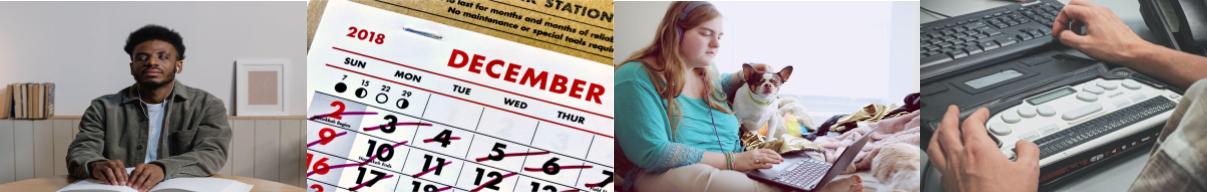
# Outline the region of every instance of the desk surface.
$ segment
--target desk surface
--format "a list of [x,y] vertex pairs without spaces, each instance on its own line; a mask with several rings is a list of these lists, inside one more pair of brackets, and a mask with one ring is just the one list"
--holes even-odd
[[[69,184],[66,176],[57,176],[55,177],[44,177],[27,179],[4,184],[0,184],[0,191],[55,191]],[[253,185],[252,191],[304,191],[304,189],[296,186],[288,185],[276,182],[252,178],[233,176],[216,175],[212,177],[236,180],[245,183]]]
[[[1111,161],[1105,168],[1089,171],[1081,178],[1073,180],[1056,188],[1055,191],[1116,191],[1128,189],[1142,170],[1148,158],[1149,148],[1122,157],[1116,161]],[[1013,1],[997,0],[921,0],[921,7],[950,16],[956,16],[1013,3]],[[1144,22],[1139,10],[1139,2],[1135,0],[1096,0],[1092,3],[1111,8],[1128,26],[1142,38],[1152,41],[1152,36]],[[923,184],[925,191],[940,191],[937,170],[926,170],[931,173],[924,179]],[[920,22],[924,23],[941,19],[941,17],[921,11]],[[1070,48],[1062,51],[1071,54],[1085,56],[1078,51]],[[1067,4],[1069,0],[1058,0]]]

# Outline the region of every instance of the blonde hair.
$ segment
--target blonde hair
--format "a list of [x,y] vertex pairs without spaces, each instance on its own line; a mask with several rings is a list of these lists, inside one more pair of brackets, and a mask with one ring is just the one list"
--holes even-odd
[[[720,12],[710,3],[704,2],[679,1],[671,4],[658,27],[653,42],[646,47],[635,52],[625,62],[637,61],[642,64],[648,75],[654,83],[654,87],[657,92],[667,103],[667,117],[673,133],[677,130],[678,121],[682,118],[681,108],[675,100],[683,91],[686,65],[685,59],[680,55],[679,45],[686,31],[720,16]],[[714,83],[718,78],[714,70],[704,69],[694,69],[692,73],[705,76],[704,90],[706,103],[712,108],[725,113],[731,113],[729,107],[723,104],[727,100],[726,95],[715,87]],[[671,134],[672,141],[675,135]]]

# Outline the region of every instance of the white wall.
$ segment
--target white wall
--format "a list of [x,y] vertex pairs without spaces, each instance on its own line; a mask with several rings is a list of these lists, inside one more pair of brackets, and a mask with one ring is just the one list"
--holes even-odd
[[[919,92],[920,70],[920,58],[918,52],[920,40],[918,35],[914,34],[919,34],[920,16],[919,1],[894,1],[891,6],[892,11],[890,29],[891,48],[890,55],[890,82],[898,82],[897,86],[891,86],[887,95],[900,97],[912,93]],[[909,84],[904,84],[900,82],[912,82]]]
[[202,89],[223,99],[231,110],[233,83],[233,61],[240,58],[282,58],[291,61],[285,81],[288,113],[294,115],[305,115],[305,74],[306,2],[1,2],[0,7],[0,85],[18,82],[53,82],[57,83],[56,115],[81,115],[90,100],[102,95],[113,93],[134,83],[129,73],[128,57],[122,48],[129,33],[147,24],[159,24],[173,29],[182,34],[187,51],[183,73],[177,76],[178,80],[193,87]]
[[[851,2],[713,2],[721,12],[724,28],[719,53],[713,62],[723,74],[741,71],[741,63],[750,62],[768,63],[777,69],[789,65],[794,65],[794,73],[780,93],[805,98],[805,104],[820,117],[832,113],[848,113],[867,103],[900,104],[905,95],[918,91],[918,60],[916,52],[917,47],[918,1],[855,1]],[[656,29],[670,2],[616,2],[616,53],[617,63],[651,42]]]

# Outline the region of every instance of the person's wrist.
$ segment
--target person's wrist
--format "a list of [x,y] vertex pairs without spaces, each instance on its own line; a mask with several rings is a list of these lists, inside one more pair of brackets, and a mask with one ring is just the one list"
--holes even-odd
[[1141,41],[1137,42],[1133,42],[1126,46],[1126,50],[1122,51],[1120,64],[1126,65],[1133,68],[1140,63],[1145,63],[1145,60],[1149,58],[1153,55],[1160,51],[1162,47],[1145,41]]
[[97,162],[99,162],[99,160],[97,161],[92,161],[84,164],[85,168],[84,166],[85,174],[89,177],[95,177],[93,168],[94,169],[95,168],[94,164]]
[[97,169],[99,167],[106,167],[103,165],[98,166],[98,164],[105,163],[108,161],[106,160],[95,160],[97,161],[93,161],[86,164],[87,167],[84,169],[88,170],[89,174],[90,174],[96,171],[96,170],[93,169]]
[[726,161],[726,168],[729,170],[734,170],[733,163],[732,153],[726,152],[724,152],[724,157]]
[[749,155],[750,157],[750,151],[746,151],[748,152],[737,153],[734,156],[734,170],[745,170],[747,169],[745,160]]
[[165,167],[161,162],[156,161],[154,162],[147,163],[150,165],[155,166],[160,170],[160,174],[161,172],[166,178],[167,172],[167,171]]

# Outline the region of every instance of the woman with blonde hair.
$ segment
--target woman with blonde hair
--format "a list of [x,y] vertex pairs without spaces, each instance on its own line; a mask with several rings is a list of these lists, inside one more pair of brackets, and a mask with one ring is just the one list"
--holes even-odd
[[707,2],[673,2],[658,26],[654,42],[627,59],[615,72],[617,138],[620,149],[620,172],[625,180],[619,187],[623,191],[780,191],[774,187],[749,178],[742,172],[770,168],[784,160],[775,152],[767,149],[744,151],[739,142],[739,122],[726,102],[726,91],[736,90],[742,83],[740,74],[717,75],[711,63],[717,52],[722,34],[721,15],[713,5]]

